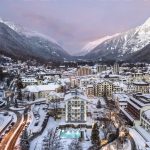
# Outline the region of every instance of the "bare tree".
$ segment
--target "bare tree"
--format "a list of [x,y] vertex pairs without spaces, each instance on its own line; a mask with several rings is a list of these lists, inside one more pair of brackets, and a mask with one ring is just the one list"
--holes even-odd
[[69,146],[68,147],[69,150],[82,150],[82,147],[79,141],[77,140],[73,140]]
[[88,150],[100,150],[100,147],[96,145],[93,145],[89,147]]
[[57,134],[57,130],[51,129],[49,130],[48,131],[47,136],[44,137],[43,142],[43,150],[62,150],[63,148],[62,144],[61,143],[59,135]]

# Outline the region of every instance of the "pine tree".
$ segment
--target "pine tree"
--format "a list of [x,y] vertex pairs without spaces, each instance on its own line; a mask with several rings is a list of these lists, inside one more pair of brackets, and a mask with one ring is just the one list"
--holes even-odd
[[29,138],[28,133],[26,128],[21,137],[20,147],[21,145],[21,150],[29,150]]
[[91,142],[93,145],[97,145],[100,146],[100,141],[99,132],[99,128],[97,124],[98,123],[95,123],[92,129],[91,138]]
[[55,120],[57,119],[59,111],[59,107],[58,107],[60,103],[60,100],[58,99],[52,99],[50,105],[52,107],[53,111],[53,116]]
[[28,139],[28,133],[26,128],[22,136],[23,139]]
[[18,77],[16,82],[17,94],[18,92],[17,98],[20,100],[22,100],[22,93],[21,89],[23,88],[23,85],[21,80],[20,77]]
[[23,85],[21,80],[18,76],[17,83],[17,89],[23,89]]
[[33,92],[32,96],[34,102],[35,100],[35,94]]
[[99,108],[101,108],[101,104],[100,100],[98,100],[97,105],[96,107]]
[[27,100],[29,101],[30,100],[29,93],[27,96]]
[[88,150],[100,150],[100,147],[96,145],[93,145],[89,147]]
[[21,89],[18,90],[18,94],[17,98],[20,100],[22,100],[22,93]]
[[15,107],[18,108],[18,103],[16,98],[15,101]]

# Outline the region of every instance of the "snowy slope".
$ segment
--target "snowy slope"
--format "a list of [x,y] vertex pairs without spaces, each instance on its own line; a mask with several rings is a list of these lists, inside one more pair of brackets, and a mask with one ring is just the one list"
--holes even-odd
[[104,41],[97,46],[90,52],[84,57],[88,58],[94,58],[111,59],[117,59],[121,60],[125,58],[125,56],[135,53],[142,49],[150,43],[150,17],[144,24],[128,31],[120,34],[115,37],[112,38]]
[[110,36],[106,36],[97,40],[96,40],[92,42],[87,43],[83,48],[82,47],[81,53],[83,53],[87,54],[88,53],[100,44],[107,40],[117,36],[120,34],[118,32],[117,34]]
[[55,40],[51,37],[45,35],[36,31],[29,31],[31,30],[27,29],[26,28],[21,26],[17,24],[11,23],[13,22],[5,21],[1,18],[0,17],[0,22],[3,23],[8,26],[13,30],[20,34],[24,35],[28,37],[40,37],[50,41],[59,45],[56,41],[57,40]]
[[16,25],[7,21],[2,21],[4,20],[0,19],[0,52],[5,53],[3,54],[11,55],[15,57],[24,58],[35,58],[40,60],[40,59],[45,61],[50,60],[50,61],[53,60],[57,61],[58,60],[65,60],[71,57],[70,56],[70,55],[64,51],[64,50],[56,41],[51,38],[44,35],[40,33],[33,31],[26,30],[26,29],[18,25]]

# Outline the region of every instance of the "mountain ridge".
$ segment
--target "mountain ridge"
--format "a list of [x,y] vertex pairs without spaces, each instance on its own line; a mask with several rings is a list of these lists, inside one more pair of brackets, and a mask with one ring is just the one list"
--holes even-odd
[[94,58],[99,59],[105,59],[122,60],[128,60],[127,56],[131,54],[135,53],[141,50],[150,43],[150,18],[148,18],[143,24],[135,28],[131,29],[128,31],[122,33],[117,36],[107,40],[101,43],[87,54],[85,56],[86,59]]
[[[17,27],[13,26],[10,28],[5,22],[0,21],[0,52],[4,54],[8,54],[13,56],[22,58],[23,57],[27,59],[29,58],[33,58],[45,61],[63,61],[67,59],[70,59],[70,55],[59,45],[55,42],[53,42],[46,38],[44,38],[41,36],[36,36],[35,34],[31,36],[28,36],[19,30],[19,32]],[[15,28],[14,31],[12,28]]]

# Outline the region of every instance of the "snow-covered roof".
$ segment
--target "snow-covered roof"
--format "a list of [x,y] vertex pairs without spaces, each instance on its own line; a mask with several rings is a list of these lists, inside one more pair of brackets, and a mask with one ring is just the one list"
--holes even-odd
[[150,85],[146,82],[142,81],[136,81],[132,83],[135,85]]
[[93,85],[92,84],[88,84],[87,87],[88,88],[93,88]]
[[34,78],[22,78],[22,80],[21,78],[22,82],[36,82],[38,81]]
[[45,84],[49,83],[49,81],[50,80],[46,79],[42,82]]
[[112,78],[119,78],[120,76],[121,75],[111,74],[107,77]]
[[64,86],[69,83],[70,83],[70,78],[64,78],[62,79],[63,78],[57,80],[60,81],[61,85]]
[[45,75],[47,73],[41,71],[41,72],[36,73],[39,75]]
[[25,88],[24,91],[26,91],[34,93],[42,91],[55,91],[56,89],[60,87],[60,85],[52,83],[51,83],[47,85],[30,85]]
[[[65,102],[63,101],[59,101],[61,102],[57,102],[57,108],[61,108],[64,109],[65,107]],[[50,102],[49,109],[54,109],[53,103]]]
[[141,104],[143,106],[140,107],[131,101],[129,99],[128,101],[133,107],[134,105],[134,109],[135,108],[138,110],[142,109],[140,108],[144,106],[145,105]]
[[81,100],[88,101],[88,100],[87,96],[83,95],[79,93],[76,94],[76,93],[71,92],[65,95],[65,99],[63,100],[67,101],[71,99],[73,99],[80,98]]
[[129,131],[130,136],[131,135],[135,142],[137,146],[143,149],[144,147],[145,149],[145,145],[146,143],[143,137],[134,129],[130,128]]
[[139,132],[141,136],[142,134],[142,136],[146,142],[150,142],[150,133],[148,133],[145,129],[140,126],[135,126],[135,127],[138,132],[138,134]]
[[62,98],[64,97],[64,93],[58,93],[54,91],[50,91],[49,96],[56,96]]
[[118,94],[113,94],[114,99],[115,98],[118,98],[118,101],[128,101],[129,100],[129,96],[123,93],[116,93]]
[[101,84],[107,82],[111,84],[113,84],[112,81],[108,80],[96,80],[97,85],[98,84]]
[[134,117],[133,119],[132,116],[125,110],[123,109],[125,108],[120,107],[120,110],[126,115],[124,116],[128,116],[126,117],[132,121],[134,121]]
[[144,110],[144,114],[149,120],[150,118],[150,109],[145,111]]
[[150,99],[150,94],[142,94],[145,98]]

